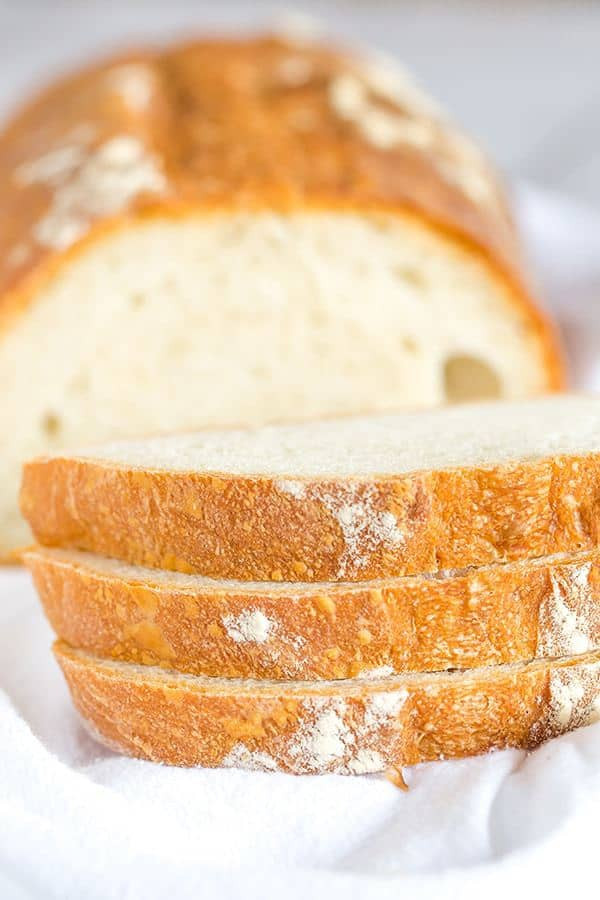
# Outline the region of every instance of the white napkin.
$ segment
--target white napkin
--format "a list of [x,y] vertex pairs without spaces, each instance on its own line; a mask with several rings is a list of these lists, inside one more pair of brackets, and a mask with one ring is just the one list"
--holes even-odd
[[[596,812],[600,801],[600,723],[552,742],[530,755],[510,750],[475,759],[418,766],[408,772],[409,793],[402,793],[381,777],[305,777],[226,771],[172,769],[116,756],[94,743],[81,728],[50,652],[51,637],[25,572],[9,570],[0,573],[0,899],[38,898],[64,900],[152,900],[156,898],[328,898],[463,898],[562,896],[595,881]],[[579,384],[600,387],[600,217],[528,188],[518,192],[518,206],[538,273],[568,338]]]

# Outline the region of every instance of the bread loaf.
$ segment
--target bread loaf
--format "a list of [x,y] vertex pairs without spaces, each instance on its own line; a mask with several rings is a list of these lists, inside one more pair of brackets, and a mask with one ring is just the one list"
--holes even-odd
[[112,749],[134,756],[175,765],[232,766],[298,773],[362,774],[429,760],[466,756],[506,747],[533,748],[544,740],[599,719],[600,652],[573,657],[441,674],[415,674],[375,680],[356,679],[324,682],[259,681],[194,677],[155,668],[104,660],[57,643],[54,648],[76,706],[93,735]]
[[518,242],[500,184],[482,154],[401,73],[323,48],[266,37],[243,41],[210,41],[121,57],[76,74],[49,88],[14,118],[0,138],[0,193],[4,218],[0,234],[0,432],[3,436],[0,493],[0,556],[30,539],[15,506],[19,467],[23,458],[89,441],[185,428],[372,411],[481,397],[519,397],[557,389],[564,380],[554,332],[534,304],[523,273]]
[[417,576],[362,583],[279,584],[223,581],[128,566],[118,561],[79,552],[37,548],[24,555],[54,633],[71,645],[100,657],[164,667],[197,675],[278,679],[329,679],[486,666],[545,657],[567,656],[600,647],[600,550],[487,567],[435,577]]
[[599,545],[600,451],[600,399],[590,396],[564,395],[536,400],[454,406],[430,411],[247,429],[209,430],[139,442],[114,443],[70,454],[39,458],[25,465],[21,498],[23,511],[40,544],[87,550],[146,566],[192,572],[218,578],[304,582],[357,581],[459,568],[594,548]]

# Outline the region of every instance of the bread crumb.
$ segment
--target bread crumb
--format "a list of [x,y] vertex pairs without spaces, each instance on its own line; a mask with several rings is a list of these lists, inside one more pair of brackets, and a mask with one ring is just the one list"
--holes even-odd
[[403,707],[408,697],[408,692],[405,688],[397,691],[392,691],[378,692],[372,695],[368,700],[366,704],[365,717],[365,725],[370,729],[375,729],[395,718]]
[[395,768],[393,767],[385,771],[385,778],[389,781],[396,787],[402,791],[407,792],[409,791],[409,787],[404,778],[403,772],[401,768]]
[[434,160],[436,166],[444,177],[452,184],[456,186],[476,203],[489,203],[496,195],[495,186],[487,173],[472,166],[466,166],[456,160],[440,158],[436,156]]

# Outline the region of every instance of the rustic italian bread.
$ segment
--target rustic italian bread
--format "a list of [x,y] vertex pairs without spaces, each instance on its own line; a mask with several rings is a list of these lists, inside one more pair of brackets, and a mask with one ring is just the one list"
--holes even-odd
[[590,396],[565,395],[529,401],[454,406],[424,412],[319,421],[305,424],[245,429],[211,430],[138,442],[114,443],[75,453],[40,458],[25,465],[21,497],[22,509],[39,543],[88,550],[136,564],[192,572],[219,578],[306,582],[341,580],[354,581],[443,570],[594,548],[599,544],[600,460],[600,399]]
[[271,38],[244,41],[209,41],[119,58],[63,80],[18,114],[0,138],[0,193],[4,218],[0,231],[0,432],[3,436],[0,493],[0,556],[30,538],[15,506],[19,467],[23,458],[85,442],[185,428],[372,411],[482,397],[518,397],[557,389],[564,379],[553,330],[533,304],[523,276],[518,244],[500,185],[480,152],[439,113],[402,73],[322,48]]
[[417,576],[362,583],[318,583],[314,584],[216,581],[201,577],[127,566],[115,560],[75,551],[35,548],[24,555],[47,616],[57,636],[74,646],[100,657],[169,668],[197,675],[251,678],[332,679],[458,668],[462,669],[585,652],[600,647],[600,550],[487,567],[434,577]]
[[54,651],[67,681],[74,703],[93,735],[114,750],[155,761],[184,766],[234,766],[312,774],[328,773],[361,774],[436,759],[467,756],[505,747],[532,748],[547,739],[599,719],[600,652],[552,660],[544,660],[451,673],[413,674],[375,680],[353,679],[332,682],[259,681],[200,677],[98,658],[58,642]]

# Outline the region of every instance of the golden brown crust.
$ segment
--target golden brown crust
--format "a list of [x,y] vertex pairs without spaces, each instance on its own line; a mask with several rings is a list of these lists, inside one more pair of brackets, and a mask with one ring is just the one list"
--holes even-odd
[[339,772],[357,774],[442,758],[463,757],[505,747],[532,748],[547,739],[596,719],[600,680],[600,652],[581,657],[439,675],[413,675],[373,682],[356,679],[344,682],[262,682],[201,679],[104,661],[73,650],[59,642],[54,648],[77,708],[96,736],[113,749],[158,762],[186,766],[236,765],[297,773]]
[[529,660],[539,656],[560,656],[600,645],[600,550],[532,562],[485,567],[442,578],[411,577],[365,584],[323,584],[275,589],[270,584],[209,586],[204,582],[156,578],[147,570],[113,574],[97,566],[93,558],[39,548],[24,555],[48,619],[59,639],[94,655],[200,675],[228,677],[315,679],[349,678],[375,670],[427,672],[453,668],[468,668]]
[[[550,391],[565,382],[562,361],[554,332],[531,298],[525,282],[518,244],[498,180],[479,153],[447,123],[438,121],[400,90],[398,102],[393,102],[358,60],[321,47],[296,46],[273,37],[242,41],[204,41],[160,51],[140,52],[104,63],[60,81],[19,114],[0,137],[0,193],[3,199],[3,225],[0,232],[0,321],[25,307],[42,284],[89,241],[97,239],[107,228],[126,227],[135,217],[197,215],[220,210],[282,210],[331,209],[409,214],[446,234],[450,240],[468,244],[473,253],[487,260],[493,275],[506,283],[512,301],[522,313],[523,328],[530,334]],[[52,206],[56,184],[18,177],[23,167],[64,146],[92,154],[111,139],[125,135],[136,138],[159,167],[164,183],[160,190],[140,190],[122,209],[89,214],[85,231],[69,246],[59,250],[35,239],[36,228]],[[331,95],[341,76],[363,85],[374,115],[407,125],[421,137],[382,146],[378,136],[367,138],[360,126],[337,109]]]
[[[510,462],[487,468],[471,467],[412,473],[397,477],[284,480],[271,478],[132,469],[90,459],[60,457],[36,459],[25,465],[21,496],[21,509],[40,544],[88,550],[135,564],[202,574],[212,577],[259,581],[359,581],[459,568],[594,548],[599,545],[600,456],[591,453]],[[369,523],[386,518],[402,538],[394,543],[372,529]],[[351,506],[354,515],[365,514],[348,535],[345,531],[344,510]]]

